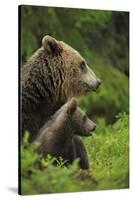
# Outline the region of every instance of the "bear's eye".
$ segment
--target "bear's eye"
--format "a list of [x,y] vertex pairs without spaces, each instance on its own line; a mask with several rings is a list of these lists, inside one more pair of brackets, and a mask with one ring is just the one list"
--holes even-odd
[[84,60],[82,63],[81,61],[80,68],[83,72],[86,72],[86,66]]
[[87,116],[85,114],[83,117],[83,121],[85,122],[87,118]]

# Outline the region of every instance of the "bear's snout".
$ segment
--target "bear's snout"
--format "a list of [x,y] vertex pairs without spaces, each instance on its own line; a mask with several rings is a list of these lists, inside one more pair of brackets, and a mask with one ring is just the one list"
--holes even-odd
[[92,136],[94,131],[95,131],[96,127],[96,124],[95,124],[90,128],[89,128],[88,132],[88,136]]
[[95,124],[90,131],[91,132],[95,131],[96,127],[96,124]]
[[100,87],[101,81],[100,79],[97,79],[95,88],[98,89],[99,85]]
[[92,81],[90,84],[90,88],[91,87],[93,91],[96,91],[99,87],[101,83],[101,80],[100,79],[96,79],[96,81]]

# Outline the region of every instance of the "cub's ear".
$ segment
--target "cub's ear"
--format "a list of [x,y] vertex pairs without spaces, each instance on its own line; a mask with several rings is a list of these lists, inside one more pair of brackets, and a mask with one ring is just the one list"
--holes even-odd
[[42,45],[45,50],[50,54],[58,54],[61,50],[61,48],[60,48],[57,40],[52,37],[48,35],[47,35],[43,37],[42,41]]
[[74,113],[77,107],[77,102],[76,98],[72,98],[70,101],[69,103],[68,101],[67,113],[71,115]]

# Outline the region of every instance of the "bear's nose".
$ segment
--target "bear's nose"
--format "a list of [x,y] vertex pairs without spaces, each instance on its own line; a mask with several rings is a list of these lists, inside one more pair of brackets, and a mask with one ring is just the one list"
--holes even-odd
[[95,88],[98,89],[99,85],[100,87],[101,82],[100,78],[99,80],[98,78],[96,84]]
[[92,132],[95,131],[96,127],[96,123],[91,130]]
[[99,79],[97,79],[98,84],[100,85],[101,84],[101,80]]

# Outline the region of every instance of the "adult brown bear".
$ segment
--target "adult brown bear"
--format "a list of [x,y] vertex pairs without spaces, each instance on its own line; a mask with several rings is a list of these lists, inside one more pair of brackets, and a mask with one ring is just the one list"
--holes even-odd
[[88,92],[93,91],[97,89],[100,83],[100,81],[91,70],[82,56],[74,49],[62,41],[58,41],[52,37],[47,35],[42,40],[42,47],[36,51],[28,61],[22,68],[21,75],[21,101],[22,115],[21,126],[22,128],[21,132],[24,132],[25,130],[29,131],[31,141],[35,138],[39,131],[42,126],[49,120],[50,116],[64,104],[69,98],[74,96],[77,97],[82,95]]

